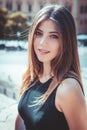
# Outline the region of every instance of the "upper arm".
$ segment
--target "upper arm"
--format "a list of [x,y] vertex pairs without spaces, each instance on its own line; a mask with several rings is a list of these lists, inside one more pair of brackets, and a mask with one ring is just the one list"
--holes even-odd
[[18,114],[15,121],[15,130],[24,130],[25,128],[23,120],[19,114]]
[[87,130],[87,118],[86,105],[83,93],[82,92],[81,87],[80,87],[78,82],[74,79],[70,80],[68,79],[64,81],[62,85],[58,88],[56,95],[55,102],[55,106],[56,104],[57,109],[59,109],[59,106],[61,110],[64,114],[69,126],[70,130]]

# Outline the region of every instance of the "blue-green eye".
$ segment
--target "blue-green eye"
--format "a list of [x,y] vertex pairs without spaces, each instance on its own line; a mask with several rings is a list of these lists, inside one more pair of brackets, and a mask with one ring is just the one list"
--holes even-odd
[[53,34],[54,35],[49,36],[54,39],[58,39],[59,37],[58,36]]
[[42,35],[43,34],[39,31],[35,31],[35,35],[38,36]]

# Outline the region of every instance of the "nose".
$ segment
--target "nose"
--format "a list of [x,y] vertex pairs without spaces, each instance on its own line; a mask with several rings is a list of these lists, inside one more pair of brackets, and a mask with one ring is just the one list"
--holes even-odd
[[47,38],[48,37],[44,36],[40,39],[40,43],[41,45],[45,45],[47,42]]

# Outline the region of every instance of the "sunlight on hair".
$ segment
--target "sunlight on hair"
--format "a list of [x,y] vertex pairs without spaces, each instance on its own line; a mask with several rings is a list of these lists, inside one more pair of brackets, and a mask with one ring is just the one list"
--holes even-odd
[[31,107],[38,105],[43,105],[48,96],[48,94],[43,94],[42,96],[38,97],[34,97],[35,99],[36,100],[32,101],[32,103],[28,106]]
[[[22,30],[24,31],[20,31],[20,38],[19,36],[20,40],[24,38],[28,38],[29,32],[29,30],[30,26],[27,26],[27,27]],[[3,36],[9,36],[11,38],[16,36],[17,38],[17,32],[11,33],[13,32],[9,33],[4,33],[6,32],[2,33],[5,35]]]

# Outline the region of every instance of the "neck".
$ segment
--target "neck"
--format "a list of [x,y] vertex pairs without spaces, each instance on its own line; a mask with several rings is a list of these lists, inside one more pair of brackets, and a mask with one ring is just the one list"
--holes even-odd
[[44,63],[43,66],[43,76],[48,76],[49,75],[50,76],[52,72],[51,65],[48,63]]
[[43,74],[39,76],[41,77],[39,78],[43,78],[48,79],[52,77],[53,77],[53,75],[51,67],[49,63],[44,63],[43,66]]

